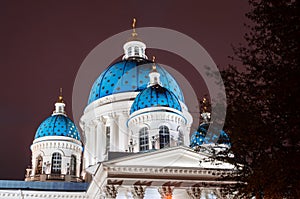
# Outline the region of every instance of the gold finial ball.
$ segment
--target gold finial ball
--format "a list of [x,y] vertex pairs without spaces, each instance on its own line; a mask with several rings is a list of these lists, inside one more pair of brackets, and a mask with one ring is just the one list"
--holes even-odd
[[60,96],[59,95],[58,102],[63,103],[63,98],[64,97]]
[[152,72],[157,72],[156,68],[155,59],[157,57],[153,56],[152,59],[153,63],[152,68]]
[[155,62],[155,58],[157,57],[153,56],[152,59],[153,62]]
[[63,103],[63,99],[62,88],[60,88],[59,93],[58,101],[59,103]]

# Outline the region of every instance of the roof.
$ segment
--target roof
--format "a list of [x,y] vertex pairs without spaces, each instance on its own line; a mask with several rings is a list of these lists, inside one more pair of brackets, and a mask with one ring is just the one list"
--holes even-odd
[[[141,152],[133,154],[135,155],[125,156],[103,162],[104,165],[113,166],[118,166],[131,168],[134,167],[146,167],[148,168],[153,167],[168,168],[172,167],[181,168],[210,169],[222,169],[224,170],[229,169],[233,169],[233,165],[226,162],[222,162],[218,160],[206,162],[205,164],[200,164],[200,160],[206,160],[211,156],[208,154],[199,152],[195,152],[192,148],[185,146],[178,146],[174,147],[169,147],[157,150],[141,153]],[[216,161],[219,164],[215,164]]]
[[[96,100],[101,98],[107,96],[118,93],[129,92],[138,92],[143,90],[147,87],[149,80],[149,74],[152,69],[153,62],[149,60],[140,58],[131,58],[129,59],[120,61],[109,66],[95,81],[90,92],[88,103],[89,104]],[[181,90],[179,85],[169,72],[157,64],[157,70],[161,75],[160,79],[162,86],[168,89],[174,93],[178,99],[184,102],[184,98]]]
[[167,88],[162,87],[159,85],[153,85],[140,92],[135,99],[132,105],[130,110],[130,114],[131,114],[136,111],[146,108],[153,107],[168,107],[173,108],[181,112],[181,108],[180,103],[175,94],[167,89]]
[[80,140],[80,134],[76,126],[71,119],[64,115],[60,114],[58,115],[53,115],[45,119],[40,125],[36,132],[35,139],[42,137],[49,136],[63,136],[70,137],[75,139]]
[[0,180],[0,189],[25,190],[35,190],[54,191],[70,191],[74,192],[79,191],[77,192],[85,191],[88,189],[89,183],[63,182],[50,182],[30,181],[26,181],[8,180]]

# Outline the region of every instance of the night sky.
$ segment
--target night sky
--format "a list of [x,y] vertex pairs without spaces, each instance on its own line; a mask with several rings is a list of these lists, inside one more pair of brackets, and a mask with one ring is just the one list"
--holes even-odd
[[[233,55],[231,46],[243,42],[243,35],[246,30],[243,25],[247,21],[244,15],[249,9],[246,1],[235,0],[219,1],[154,1],[112,1],[65,1],[29,1],[19,1],[1,0],[0,5],[0,65],[1,69],[0,78],[1,99],[0,106],[0,129],[1,137],[0,154],[1,160],[0,179],[24,179],[26,167],[31,164],[31,153],[30,149],[36,130],[41,122],[52,113],[57,96],[59,88],[63,86],[68,115],[72,118],[72,90],[77,71],[85,58],[94,47],[107,38],[122,31],[130,29],[132,18],[137,17],[137,27],[162,27],[176,30],[186,34],[200,43],[208,52],[219,67],[224,68],[231,62],[228,56]],[[197,95],[201,97],[206,94],[205,88],[199,77],[193,76],[186,68],[187,62],[173,54],[161,51],[149,49],[147,53],[151,57],[154,53],[159,62],[169,65],[184,73],[197,91]]]

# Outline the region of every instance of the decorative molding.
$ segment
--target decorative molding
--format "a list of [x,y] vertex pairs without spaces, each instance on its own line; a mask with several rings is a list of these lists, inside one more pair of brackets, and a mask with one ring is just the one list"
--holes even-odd
[[202,175],[215,177],[219,177],[229,175],[233,173],[233,171],[232,170],[228,170],[224,171],[224,170],[203,169],[199,169],[197,168],[193,169],[187,168],[188,169],[178,168],[166,168],[146,167],[124,167],[111,166],[107,167],[108,172],[117,173],[139,174],[147,174],[147,173],[152,175],[157,174],[171,174],[176,175],[195,176]]
[[25,199],[36,198],[43,199],[56,198],[60,198],[79,199],[87,199],[88,197],[86,193],[86,192],[71,193],[65,192],[56,192],[54,193],[42,191],[31,191],[9,190],[11,191],[5,190],[0,190],[0,198],[4,198],[17,199],[21,198]]
[[184,126],[186,125],[186,122],[183,116],[170,112],[156,112],[152,111],[154,112],[150,112],[134,116],[130,118],[129,117],[128,124],[131,125],[136,125],[142,123],[152,122],[160,120],[163,120],[175,122],[176,124]]
[[45,141],[32,144],[31,149],[34,152],[45,149],[66,149],[73,150],[79,153],[81,153],[82,149],[82,146],[77,143],[75,143],[68,141],[52,141],[48,140],[50,141]]

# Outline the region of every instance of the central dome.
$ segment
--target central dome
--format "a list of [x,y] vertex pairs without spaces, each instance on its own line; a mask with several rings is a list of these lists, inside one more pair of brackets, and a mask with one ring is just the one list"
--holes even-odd
[[[90,92],[88,103],[89,104],[98,99],[107,96],[118,93],[127,92],[139,92],[145,89],[149,81],[149,74],[152,69],[153,62],[149,60],[141,58],[135,59],[131,58],[129,59],[120,61],[110,66],[98,77],[94,83]],[[181,90],[178,84],[171,74],[169,73],[163,68],[157,65],[157,70],[161,75],[160,79],[162,86],[173,92],[180,101],[184,102],[184,98]]]

